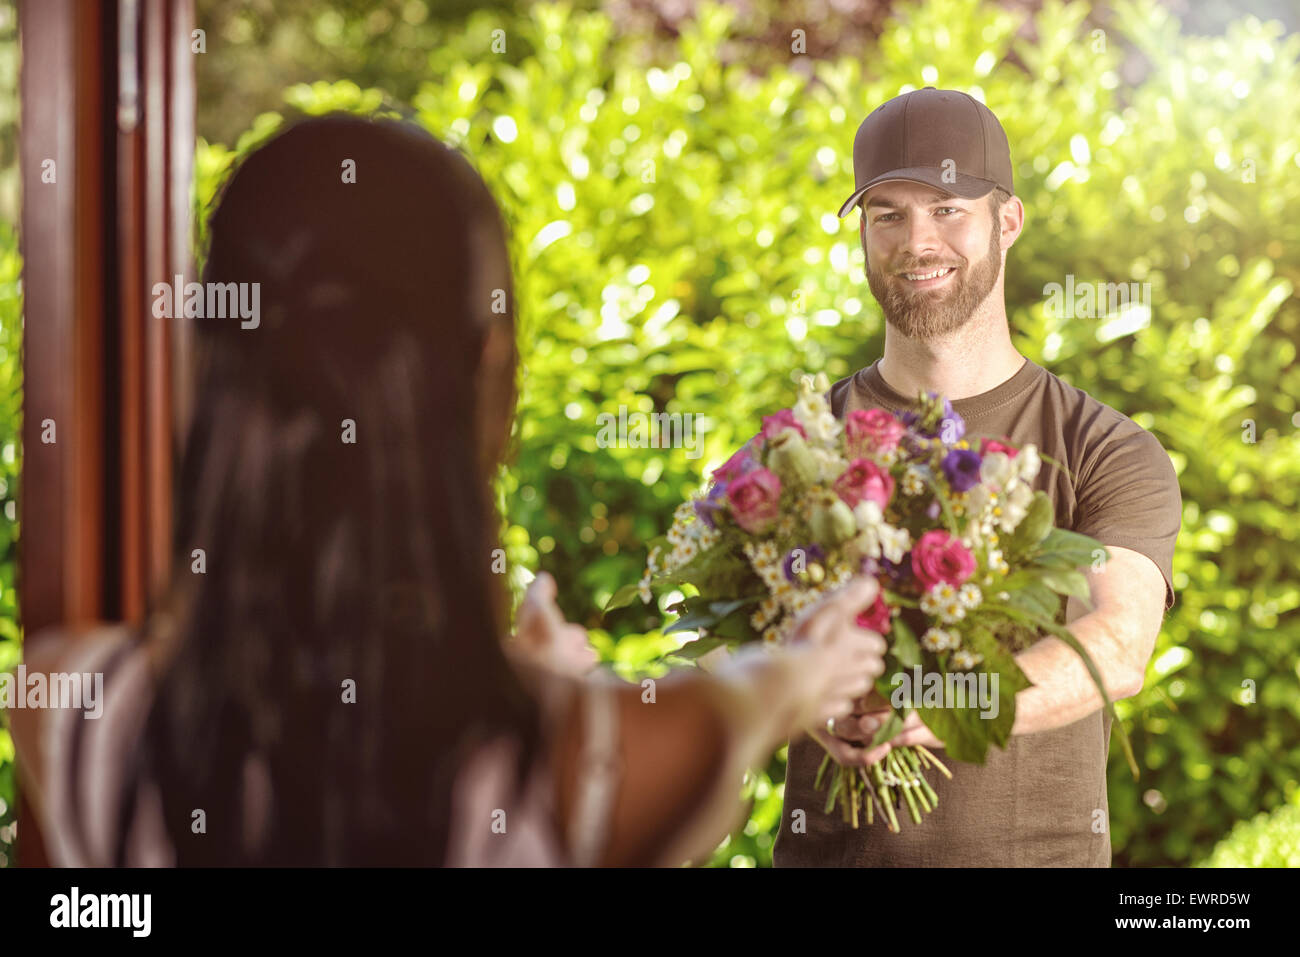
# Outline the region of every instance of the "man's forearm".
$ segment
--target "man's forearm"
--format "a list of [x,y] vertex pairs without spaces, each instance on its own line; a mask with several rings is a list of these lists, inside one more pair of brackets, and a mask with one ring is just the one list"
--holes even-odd
[[[1103,707],[1103,702],[1093,678],[1079,655],[1062,640],[1053,636],[1048,637],[1016,656],[1016,662],[1034,685],[1018,693],[1013,734],[1024,734],[1050,730],[1071,724]],[[1127,697],[1135,680],[1132,652],[1102,614],[1094,613],[1078,617],[1068,626],[1098,668],[1111,700]]]

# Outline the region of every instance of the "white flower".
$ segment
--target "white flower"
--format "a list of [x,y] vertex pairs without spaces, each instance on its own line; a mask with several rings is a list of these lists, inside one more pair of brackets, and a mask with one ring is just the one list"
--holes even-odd
[[965,617],[966,607],[959,598],[957,590],[949,583],[941,582],[921,597],[920,606],[922,611],[948,624],[954,623]]
[[805,429],[807,443],[813,450],[833,446],[839,434],[841,427],[839,423],[830,412],[824,401],[818,398],[818,407],[807,407],[801,403],[795,405],[795,415]]
[[872,500],[864,499],[854,507],[853,512],[860,530],[875,529],[884,524],[883,514],[879,504]]
[[905,495],[912,496],[922,494],[926,487],[924,477],[927,469],[913,464],[906,467],[902,480],[902,490]]
[[921,642],[923,647],[932,652],[940,652],[950,647],[955,647],[958,640],[952,633],[936,627],[931,627],[922,635]]
[[1013,475],[1012,460],[1005,454],[1000,452],[990,452],[983,457],[980,470],[981,482],[1001,488]]
[[906,529],[895,527],[885,522],[879,505],[875,501],[863,500],[854,509],[854,515],[860,532],[855,540],[855,544],[860,553],[871,558],[880,558],[882,554],[892,562],[900,562],[904,553],[911,547],[910,536]]
[[908,530],[900,527],[896,528],[885,524],[879,532],[881,549],[885,558],[894,563],[898,563],[902,561],[904,553],[911,548],[912,544]]
[[999,528],[1003,531],[1008,532],[1014,531],[1027,514],[1028,507],[1032,501],[1033,493],[1029,486],[1014,478],[1000,505],[1000,515],[997,516]]
[[967,583],[962,585],[958,591],[958,600],[966,609],[973,609],[979,606],[982,600],[982,593],[978,586],[970,583]]
[[648,604],[652,601],[653,595],[649,587],[650,578],[648,575],[638,582],[638,593],[643,603]]
[[1026,508],[1031,504],[1033,497],[1033,492],[1029,485],[1022,481],[1015,481],[1008,490],[1007,497],[1008,503],[1013,507]]
[[[829,449],[813,447],[809,450],[818,468],[820,483],[831,484],[848,469],[848,462],[837,453]],[[827,442],[834,442],[833,435]]]
[[1023,447],[1014,461],[1016,466],[1018,476],[1024,481],[1029,482],[1035,478],[1041,467],[1041,459],[1036,448],[1032,443]]
[[955,668],[962,670],[968,670],[974,667],[978,664],[983,661],[983,656],[965,649],[955,651],[950,661]]

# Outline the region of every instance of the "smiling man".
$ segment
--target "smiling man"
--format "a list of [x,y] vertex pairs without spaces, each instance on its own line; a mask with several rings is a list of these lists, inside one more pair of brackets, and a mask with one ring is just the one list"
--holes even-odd
[[[1097,664],[1112,700],[1140,692],[1164,613],[1173,604],[1172,557],[1181,519],[1181,498],[1173,466],[1156,438],[1127,417],[1022,356],[1012,344],[1004,299],[1005,255],[1024,227],[1024,206],[1014,194],[1009,143],[994,113],[965,93],[928,87],[886,101],[863,121],[854,142],[855,189],[839,213],[858,207],[868,283],[886,319],[884,353],[877,361],[831,386],[830,405],[840,419],[853,409],[911,410],[919,389],[943,392],[965,423],[967,438],[1005,438],[1018,448],[1031,443],[1062,467],[1043,466],[1034,482],[1054,503],[1056,525],[1098,538],[1109,554],[1085,571],[1091,588],[1091,608],[1070,597],[1065,620]],[[939,805],[916,826],[903,815],[898,835],[878,824],[856,830],[822,809],[826,796],[812,785],[826,747],[843,763],[870,764],[893,746],[918,743],[939,750],[943,745],[913,715],[897,738],[868,752],[864,746],[879,725],[881,700],[866,702],[858,715],[836,722],[832,733],[791,741],[782,824],[774,850],[775,866],[1109,866],[1111,861],[1106,776],[1111,721],[1084,664],[1059,638],[1045,637],[1016,657],[1033,686],[1017,694],[1015,722],[1007,750],[993,748],[984,767],[947,760],[953,778],[930,775]]]

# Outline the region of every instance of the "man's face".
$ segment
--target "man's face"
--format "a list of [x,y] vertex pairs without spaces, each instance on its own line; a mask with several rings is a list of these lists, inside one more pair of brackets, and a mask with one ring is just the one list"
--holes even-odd
[[[989,196],[967,201],[921,184],[896,180],[873,187],[863,196],[864,216],[861,228],[869,287],[882,308],[887,322],[908,337],[924,340],[944,336],[962,327],[994,288],[1001,269],[1000,227],[991,210]],[[931,275],[937,271],[939,276],[917,280],[916,275]]]

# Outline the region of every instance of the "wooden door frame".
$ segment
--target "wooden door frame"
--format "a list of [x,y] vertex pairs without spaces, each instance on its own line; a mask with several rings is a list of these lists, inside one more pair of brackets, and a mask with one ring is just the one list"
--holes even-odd
[[[190,196],[194,142],[194,58],[189,49],[194,20],[192,0],[22,0],[19,5],[22,199],[21,240],[24,291],[22,473],[20,487],[19,608],[26,641],[52,625],[74,629],[102,621],[140,621],[151,598],[166,584],[171,548],[172,476],[184,402],[174,402],[175,370],[185,384],[185,330],[177,323],[152,317],[149,289],[190,270]],[[40,866],[48,861],[35,819],[19,794],[19,866]],[[56,441],[46,444],[41,436],[52,419]],[[46,181],[47,160],[53,160],[54,182]]]

